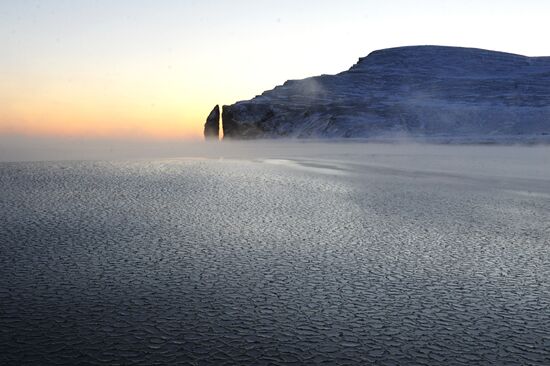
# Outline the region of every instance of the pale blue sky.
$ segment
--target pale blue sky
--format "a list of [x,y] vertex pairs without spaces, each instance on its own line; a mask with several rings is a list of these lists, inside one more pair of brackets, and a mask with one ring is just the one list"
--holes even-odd
[[[199,132],[202,117],[215,103],[232,103],[240,99],[247,99],[288,79],[342,71],[375,49],[405,45],[430,44],[477,47],[530,55],[550,55],[549,33],[550,1],[472,1],[396,0],[392,1],[348,0],[332,1],[246,0],[234,1],[56,0],[0,0],[0,69],[3,74],[0,87],[0,131],[27,124],[29,128],[56,119],[51,107],[58,104],[74,109],[71,120],[77,120],[76,111],[93,107],[82,100],[96,100],[98,118],[103,118],[117,108],[115,123],[138,121],[137,114],[152,113],[149,119],[134,124],[162,121],[168,126],[183,122],[190,133]],[[144,104],[156,106],[155,113],[138,109]],[[23,105],[33,105],[34,114],[20,111]],[[131,109],[136,115],[124,115],[123,109]]]

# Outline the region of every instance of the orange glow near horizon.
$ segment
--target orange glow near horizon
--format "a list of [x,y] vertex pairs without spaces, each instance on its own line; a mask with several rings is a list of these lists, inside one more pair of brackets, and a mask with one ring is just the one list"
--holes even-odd
[[135,90],[130,94],[131,85],[111,85],[103,91],[84,81],[77,87],[70,85],[43,84],[34,89],[19,86],[19,90],[10,90],[10,95],[1,95],[3,103],[0,113],[0,134],[15,134],[45,136],[119,138],[144,138],[165,140],[182,139],[198,139],[202,137],[204,119],[212,107],[198,104],[192,105],[172,96],[185,94],[181,91],[168,89],[163,93],[141,93]]
[[105,122],[105,119],[95,119],[88,116],[84,118],[70,117],[61,117],[55,116],[52,120],[46,119],[21,119],[14,123],[0,125],[0,134],[12,134],[46,136],[71,137],[116,138],[148,138],[158,140],[191,139],[198,139],[202,137],[202,127],[198,128],[192,124],[186,124],[179,121],[176,122],[169,120],[137,118],[125,123],[118,120],[118,123],[113,123]]
[[[32,107],[13,115],[0,115],[0,120],[14,122],[0,124],[0,134],[16,134],[46,136],[97,137],[116,137],[164,139],[168,140],[175,139],[196,139],[202,137],[202,124],[187,120],[185,116],[178,112],[170,113],[165,111],[157,113],[133,109],[131,113],[125,114],[99,110],[92,111],[76,105],[67,106],[63,108],[59,106]],[[195,120],[199,120],[198,115]]]
[[110,63],[96,64],[87,60],[80,60],[71,64],[64,60],[48,65],[33,62],[29,69],[19,68],[10,73],[0,85],[0,134],[12,134],[67,137],[150,139],[159,140],[201,139],[205,120],[213,105],[222,99],[221,95],[212,92],[214,83],[208,83],[201,73],[188,71],[197,68],[182,61],[179,67],[158,67],[175,61],[158,56],[134,61],[112,59]]

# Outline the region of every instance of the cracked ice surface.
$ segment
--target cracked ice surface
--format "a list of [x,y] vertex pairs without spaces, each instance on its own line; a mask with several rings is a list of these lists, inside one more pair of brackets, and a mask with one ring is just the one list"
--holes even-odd
[[[501,166],[510,165],[507,174],[491,174],[500,166],[483,155],[446,164],[439,155],[427,156],[424,150],[421,165],[380,154],[336,161],[287,158],[246,160],[180,159],[147,161],[103,162],[0,163],[0,364],[317,364],[325,361],[330,364],[522,364],[545,365],[550,364],[550,180],[546,168],[529,175],[522,160],[500,161]],[[522,167],[522,176],[514,176],[515,167]],[[449,168],[460,166],[460,173]]]

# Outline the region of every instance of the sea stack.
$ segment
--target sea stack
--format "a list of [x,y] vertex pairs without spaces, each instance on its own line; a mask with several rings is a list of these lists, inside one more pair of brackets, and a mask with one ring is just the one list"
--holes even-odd
[[219,130],[220,110],[219,105],[216,105],[210,113],[206,120],[204,127],[204,135],[205,139],[210,140],[219,139]]

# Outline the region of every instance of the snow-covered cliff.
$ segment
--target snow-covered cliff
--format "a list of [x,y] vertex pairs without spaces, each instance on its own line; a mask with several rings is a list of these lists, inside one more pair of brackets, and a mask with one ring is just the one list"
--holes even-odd
[[336,75],[325,75],[287,82],[250,100],[223,107],[222,117],[224,137],[241,139],[289,137],[310,138],[365,138],[409,136],[414,137],[457,137],[542,136],[550,134],[550,57],[535,58],[478,49],[432,46],[412,46],[376,51],[363,58],[349,70]]

